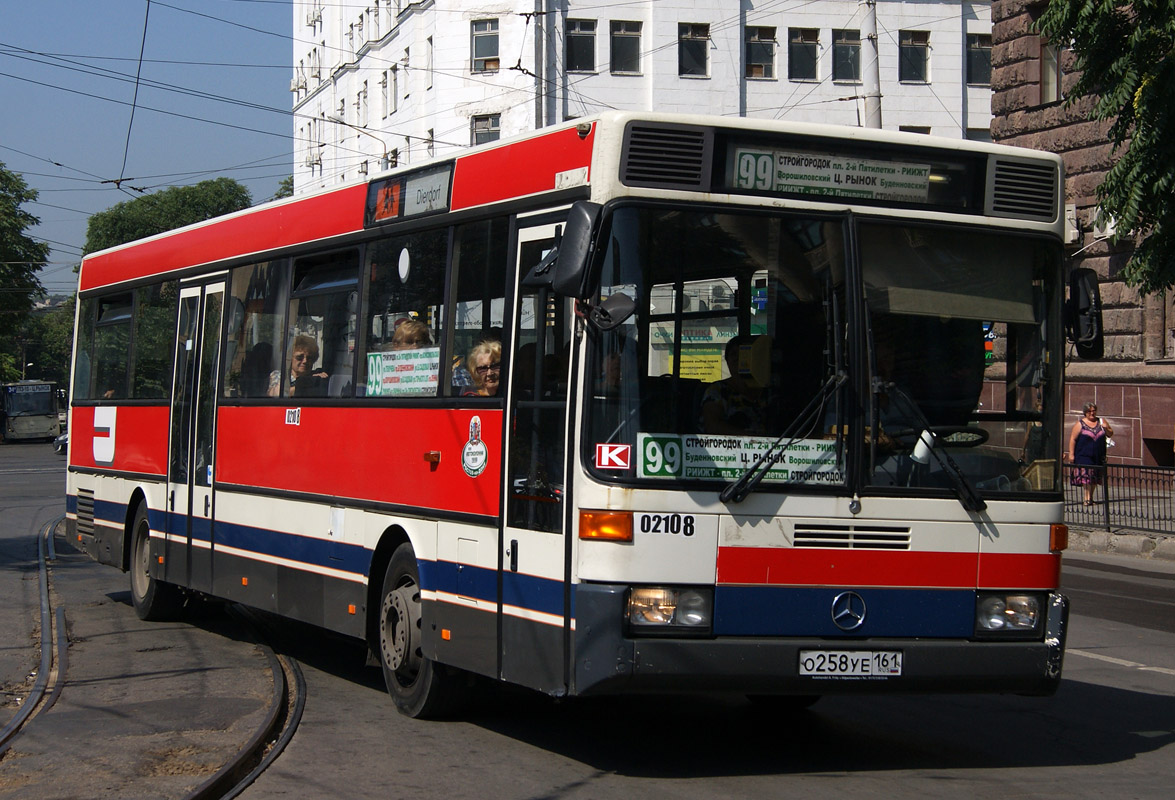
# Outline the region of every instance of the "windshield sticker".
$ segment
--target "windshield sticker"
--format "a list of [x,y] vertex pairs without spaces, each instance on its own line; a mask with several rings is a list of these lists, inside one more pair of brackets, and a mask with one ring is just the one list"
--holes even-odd
[[631,445],[609,444],[596,444],[596,469],[627,470],[631,469]]
[[[673,478],[695,480],[735,480],[754,465],[758,458],[776,442],[775,438],[714,435],[680,435],[639,433],[638,438],[638,455],[637,476],[643,478]],[[766,482],[815,485],[840,484],[844,482],[844,474],[836,462],[836,444],[834,440],[802,439],[794,442],[784,451],[777,450],[772,456],[774,463],[762,480]]]

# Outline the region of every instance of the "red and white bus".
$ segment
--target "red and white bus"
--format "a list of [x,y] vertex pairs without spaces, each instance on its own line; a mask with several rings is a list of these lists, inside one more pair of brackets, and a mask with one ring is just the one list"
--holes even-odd
[[70,428],[68,522],[80,545],[97,560],[129,571],[135,608],[144,619],[174,615],[188,597],[220,597],[366,640],[402,713],[422,717],[450,710],[476,674],[557,695],[718,690],[795,703],[838,692],[984,691],[1050,694],[1060,681],[1068,604],[1057,585],[1067,533],[1061,521],[1062,366],[1066,335],[1097,344],[1096,294],[1077,304],[1063,299],[1061,161],[1052,155],[971,142],[866,130],[701,117],[619,113],[590,118],[318,194],[289,198],[87,256],[81,266]]

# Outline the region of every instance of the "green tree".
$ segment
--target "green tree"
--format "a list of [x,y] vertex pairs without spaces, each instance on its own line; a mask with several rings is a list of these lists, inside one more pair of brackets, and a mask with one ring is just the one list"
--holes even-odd
[[1097,191],[1102,215],[1114,220],[1119,237],[1137,237],[1138,243],[1122,277],[1146,294],[1175,286],[1175,61],[1175,14],[1171,0],[1052,0],[1037,21],[1038,30],[1053,42],[1070,42],[1080,75],[1068,98],[1069,105],[1089,94],[1096,98],[1094,117],[1113,122],[1109,132],[1116,159]]
[[277,190],[271,199],[278,199],[293,196],[293,177],[292,175],[285,178],[280,182]]
[[253,203],[248,189],[235,180],[223,177],[184,187],[173,187],[142,197],[117,204],[106,210],[92,215],[88,221],[87,238],[82,251],[86,254],[247,208]]
[[54,381],[62,388],[68,388],[70,363],[72,354],[72,339],[74,323],[75,297],[71,297],[51,310],[30,314],[22,334],[26,349],[26,363],[31,362],[34,366],[27,369],[27,377]]
[[22,204],[36,200],[37,192],[29,188],[21,176],[10,171],[0,161],[0,380],[11,380],[19,378],[24,356],[18,336],[37,297],[43,294],[43,288],[36,274],[47,263],[50,247],[45,243],[35,241],[24,232],[29,228],[38,224],[39,219],[21,208]]

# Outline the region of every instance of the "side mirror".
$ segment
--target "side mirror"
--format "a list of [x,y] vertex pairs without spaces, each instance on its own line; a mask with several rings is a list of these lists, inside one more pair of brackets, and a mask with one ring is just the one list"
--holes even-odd
[[591,307],[589,317],[593,325],[601,331],[610,331],[620,326],[636,312],[636,301],[624,292],[618,292],[605,298],[597,305]]
[[590,265],[593,239],[601,208],[599,204],[581,201],[574,203],[569,212],[565,225],[557,228],[554,245],[538,264],[531,268],[521,282],[526,287],[552,290],[559,294],[582,300],[587,298],[590,294],[588,269]]
[[1078,268],[1071,272],[1069,280],[1069,297],[1066,307],[1066,327],[1069,340],[1076,344],[1077,355],[1084,359],[1098,359],[1104,355],[1104,334],[1099,284],[1095,272],[1087,268]]
[[595,203],[581,201],[573,204],[568,215],[552,273],[551,286],[556,293],[582,300],[590,296],[589,269],[597,225],[602,207]]

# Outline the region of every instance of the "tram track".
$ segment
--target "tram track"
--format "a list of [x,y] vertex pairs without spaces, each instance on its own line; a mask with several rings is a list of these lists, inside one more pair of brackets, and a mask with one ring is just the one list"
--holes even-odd
[[[250,609],[232,604],[227,611],[248,634],[265,658],[272,676],[273,688],[265,717],[243,746],[214,773],[184,796],[185,800],[217,800],[236,797],[279,757],[298,727],[306,701],[306,684],[297,660],[276,652],[266,643],[263,623]],[[4,758],[15,741],[53,707],[68,685],[69,639],[64,605],[53,608],[49,565],[55,558],[53,532],[63,519],[62,515],[43,525],[37,534],[40,623],[40,660],[33,683],[16,712],[0,731],[0,761]]]

